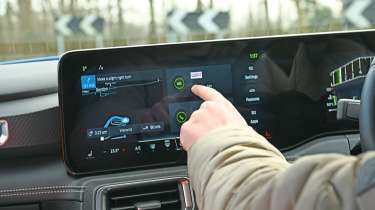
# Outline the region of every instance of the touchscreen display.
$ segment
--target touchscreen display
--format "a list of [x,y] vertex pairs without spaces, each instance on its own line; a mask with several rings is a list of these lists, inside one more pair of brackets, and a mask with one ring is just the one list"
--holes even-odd
[[274,145],[283,151],[317,137],[356,130],[358,126],[355,122],[336,121],[336,103],[341,98],[359,98],[364,77],[373,58],[375,49],[374,32],[349,33],[263,38],[133,47],[68,52],[61,58],[59,66],[59,95],[63,124],[64,158],[71,172],[82,173],[156,166],[186,164],[186,155],[179,142],[179,131],[181,126],[200,105],[202,101],[191,93],[190,89],[193,84],[201,84],[215,88],[233,103],[250,125]]

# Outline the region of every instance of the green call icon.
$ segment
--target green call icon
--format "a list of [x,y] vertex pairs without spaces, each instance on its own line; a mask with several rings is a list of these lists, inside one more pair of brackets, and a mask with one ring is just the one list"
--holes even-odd
[[179,91],[182,91],[184,89],[185,85],[185,81],[183,77],[179,76],[177,76],[174,80],[173,84],[175,89]]
[[176,114],[176,119],[178,123],[182,124],[186,122],[187,120],[187,113],[183,111],[178,111]]

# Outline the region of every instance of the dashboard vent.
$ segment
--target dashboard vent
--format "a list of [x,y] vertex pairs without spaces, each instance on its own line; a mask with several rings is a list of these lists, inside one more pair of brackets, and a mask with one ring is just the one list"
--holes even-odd
[[192,198],[190,189],[189,184],[187,180],[179,181],[156,183],[150,183],[139,185],[128,186],[116,188],[112,189],[108,191],[106,197],[107,209],[110,210],[179,210],[188,210],[192,209]]

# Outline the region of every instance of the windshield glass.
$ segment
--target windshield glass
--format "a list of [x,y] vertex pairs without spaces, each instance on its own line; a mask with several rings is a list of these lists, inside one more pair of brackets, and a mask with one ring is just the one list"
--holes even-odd
[[266,35],[349,30],[372,28],[375,22],[375,1],[371,0],[253,0],[249,1],[207,0],[0,0],[0,61],[58,55],[68,50],[104,47],[200,40],[229,38],[262,36]]

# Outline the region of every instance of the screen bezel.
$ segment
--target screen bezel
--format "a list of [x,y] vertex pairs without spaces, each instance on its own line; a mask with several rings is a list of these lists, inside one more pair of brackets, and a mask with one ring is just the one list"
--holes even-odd
[[67,60],[71,59],[72,56],[76,58],[82,56],[87,56],[92,53],[95,54],[99,53],[102,54],[118,51],[125,54],[130,51],[139,49],[143,50],[152,49],[153,53],[157,52],[157,48],[163,48],[167,47],[178,48],[183,48],[209,47],[216,44],[229,44],[235,42],[253,42],[266,40],[271,42],[280,39],[287,39],[324,38],[324,36],[330,37],[341,36],[351,36],[352,34],[359,35],[362,33],[374,33],[375,30],[365,30],[361,31],[337,32],[310,34],[303,34],[289,35],[277,36],[259,37],[251,38],[231,39],[223,40],[201,41],[183,43],[161,44],[147,45],[135,46],[117,47],[101,49],[77,50],[65,53],[60,59],[58,66],[58,87],[59,103],[61,122],[61,140],[63,159],[67,167],[70,174],[77,175],[81,175],[117,171],[124,170],[145,169],[160,166],[170,166],[181,165],[181,163],[174,163],[143,165],[132,167],[124,167],[116,169],[84,171],[73,167],[72,160],[67,149],[67,140],[65,136],[66,130],[64,123],[67,123],[64,116],[65,113],[64,108],[65,101],[64,100],[64,77],[63,67]]

